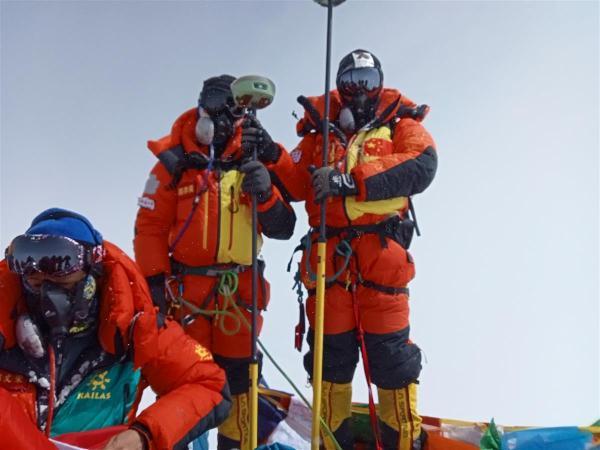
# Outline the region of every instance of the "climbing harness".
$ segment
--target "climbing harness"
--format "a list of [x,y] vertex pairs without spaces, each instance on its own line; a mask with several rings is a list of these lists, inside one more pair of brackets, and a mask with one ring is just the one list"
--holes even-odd
[[[343,262],[341,266],[332,276],[326,277],[325,285],[328,289],[337,283],[345,288],[349,287],[345,283],[338,281],[339,277],[347,270],[353,253],[351,242],[355,239],[367,234],[378,234],[382,248],[387,248],[387,237],[399,243],[403,248],[408,249],[411,243],[414,231],[418,230],[413,208],[412,218],[401,218],[397,216],[376,224],[338,228],[332,227],[326,227],[326,233],[327,239],[340,236],[341,240],[336,246],[334,251],[336,256],[343,258]],[[296,291],[299,310],[299,321],[295,328],[294,347],[301,352],[304,335],[306,331],[304,301],[301,280],[301,266],[299,262],[298,268],[294,276],[295,283],[292,288]],[[317,231],[312,228],[301,239],[300,244],[294,249],[286,269],[290,273],[294,255],[299,251],[303,251],[305,255],[304,268],[310,280],[314,282],[317,274],[310,268],[310,256],[312,252],[313,236]],[[356,282],[370,288],[393,295],[398,294],[408,294],[408,288],[404,287],[399,288],[380,285],[369,280],[364,280],[359,273]],[[307,289],[309,296],[316,295],[316,289]]]
[[[343,274],[348,267],[353,251],[350,243],[355,239],[367,234],[378,234],[382,248],[387,248],[388,244],[385,238],[389,238],[395,241],[405,249],[409,249],[414,231],[417,230],[415,219],[408,218],[402,219],[396,216],[379,223],[368,225],[359,225],[348,227],[334,228],[336,227],[327,227],[326,236],[329,239],[340,236],[342,240],[335,246],[335,254],[343,258],[343,265],[331,276],[326,278],[326,284],[331,285]],[[294,249],[286,270],[290,272],[294,255],[299,251],[304,251],[305,255],[305,270],[311,281],[315,281],[316,275],[310,266],[310,256],[312,252],[313,241],[312,237],[317,230],[311,228],[308,232],[301,240],[299,245]],[[297,280],[299,276],[298,273],[294,279]],[[293,289],[298,290],[295,283]],[[414,218],[414,211],[412,215]]]
[[[217,281],[209,294],[200,306],[193,303],[183,297],[183,285],[180,275],[171,276],[167,283],[167,292],[170,299],[170,313],[182,307],[190,311],[181,318],[181,324],[184,328],[190,325],[200,316],[210,319],[214,317],[214,325],[219,327],[223,334],[230,336],[238,333],[241,327],[242,319],[246,319],[242,313],[240,307],[250,311],[250,307],[235,297],[239,283],[238,274],[249,268],[245,266],[237,266],[227,269],[220,269],[216,267],[193,267],[187,266],[188,270],[184,274],[203,275],[217,277]],[[178,283],[178,291],[175,295],[172,285],[174,281]],[[229,328],[226,324],[226,318],[232,319],[233,325]],[[208,305],[215,298],[215,309],[209,309]],[[218,302],[219,296],[223,301],[222,305]]]
[[[173,310],[183,307],[189,309],[190,313],[183,317],[182,322],[183,327],[190,325],[198,316],[221,318],[218,325],[223,333],[229,335],[236,334],[241,329],[242,323],[249,331],[251,324],[243,313],[241,307],[247,308],[245,304],[240,305],[234,298],[234,294],[238,291],[239,281],[238,274],[245,270],[249,269],[249,266],[235,266],[228,269],[215,267],[194,267],[181,265],[176,266],[188,274],[219,276],[218,280],[208,297],[209,301],[216,294],[222,295],[224,301],[223,308],[215,310],[208,310],[206,306],[200,307],[183,298],[183,287],[179,275],[171,276],[166,284],[168,296],[171,300]],[[311,404],[302,393],[298,387],[291,379],[266,348],[259,338],[257,343],[261,350],[269,360],[286,380],[306,406],[311,410]],[[323,419],[321,417],[321,427],[332,440],[337,450],[342,450],[335,437]],[[226,328],[224,323],[227,316],[235,322],[235,326],[231,329]],[[175,280],[180,286],[176,295],[174,291],[172,285]],[[203,305],[208,303],[205,298]],[[233,311],[227,310],[231,307]],[[172,264],[181,264],[172,262]]]

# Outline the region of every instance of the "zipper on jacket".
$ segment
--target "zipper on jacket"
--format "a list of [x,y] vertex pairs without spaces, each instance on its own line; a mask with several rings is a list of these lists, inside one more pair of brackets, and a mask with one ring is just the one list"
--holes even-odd
[[203,249],[207,251],[208,245],[208,229],[209,223],[208,225],[209,213],[209,193],[207,189],[203,194],[204,198],[204,212],[203,235]]
[[230,185],[230,199],[229,210],[230,214],[229,233],[229,243],[228,248],[229,252],[232,248],[233,234],[234,214],[238,211],[236,210],[235,195],[235,190],[233,185]]
[[217,181],[217,206],[216,237],[215,244],[216,242],[214,261],[218,262],[220,242],[221,216],[221,196],[222,180],[221,176],[220,169],[216,169],[215,173],[215,177]]
[[[348,173],[348,154],[351,147],[356,139],[357,135],[358,134],[354,134],[349,141],[344,154],[344,174]],[[352,222],[347,211],[346,197],[342,197],[342,208],[349,227],[352,225]],[[357,163],[358,161],[358,154],[357,156]]]

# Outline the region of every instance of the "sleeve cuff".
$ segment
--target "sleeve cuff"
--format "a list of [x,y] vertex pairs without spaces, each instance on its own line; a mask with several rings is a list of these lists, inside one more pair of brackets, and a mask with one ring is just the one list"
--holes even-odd
[[351,171],[352,178],[353,177],[357,187],[358,191],[355,197],[357,201],[367,201],[367,191],[363,175],[360,170],[356,168]]
[[271,194],[269,198],[269,199],[262,203],[258,202],[257,207],[258,212],[265,212],[272,208],[281,196],[278,190],[275,186],[271,185]]
[[145,425],[139,422],[134,422],[129,428],[137,432],[141,435],[143,443],[143,450],[153,450],[151,443],[152,441],[150,432]]
[[273,170],[280,165],[280,164],[285,158],[284,154],[285,155],[287,155],[287,151],[283,145],[279,143],[275,143],[277,144],[279,150],[279,154],[278,158],[274,161],[265,162],[264,164],[267,169],[269,170]]

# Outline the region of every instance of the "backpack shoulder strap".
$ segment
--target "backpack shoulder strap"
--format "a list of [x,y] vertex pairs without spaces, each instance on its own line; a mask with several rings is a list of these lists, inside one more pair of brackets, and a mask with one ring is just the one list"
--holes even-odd
[[177,145],[162,152],[157,156],[159,160],[172,176],[175,172],[177,167],[181,165],[181,163],[185,158],[185,151],[181,145]]

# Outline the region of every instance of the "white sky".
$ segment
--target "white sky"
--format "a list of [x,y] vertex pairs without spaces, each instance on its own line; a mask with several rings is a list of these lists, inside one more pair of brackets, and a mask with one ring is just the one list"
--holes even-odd
[[[333,69],[341,57],[358,46],[373,51],[382,61],[386,84],[433,108],[425,124],[438,143],[440,166],[435,183],[414,201],[423,235],[412,244],[418,274],[411,286],[413,339],[423,348],[427,361],[422,376],[420,409],[426,415],[533,425],[588,424],[600,417],[599,273],[598,94],[598,2],[386,2],[350,0],[334,11]],[[131,254],[136,202],[155,159],[144,144],[167,133],[178,114],[195,104],[203,79],[214,75],[259,73],[271,77],[277,85],[276,102],[259,116],[274,137],[291,150],[297,142],[291,110],[302,111],[295,99],[299,94],[316,95],[323,92],[326,10],[307,0],[290,1],[104,2],[1,2],[1,244],[3,248],[45,207],[59,206],[85,213],[104,234]],[[264,249],[273,294],[262,339],[299,385],[307,386],[300,355],[292,349],[297,312],[291,276],[283,270],[293,248],[307,228],[301,205],[295,238],[287,242],[268,241]],[[268,363],[264,371],[273,388],[290,390]],[[356,378],[355,400],[367,400],[364,382]]]

